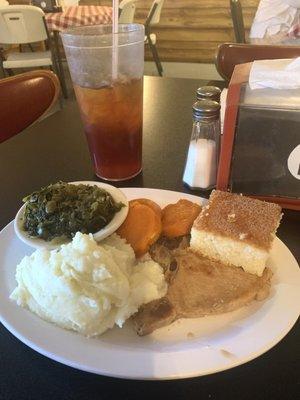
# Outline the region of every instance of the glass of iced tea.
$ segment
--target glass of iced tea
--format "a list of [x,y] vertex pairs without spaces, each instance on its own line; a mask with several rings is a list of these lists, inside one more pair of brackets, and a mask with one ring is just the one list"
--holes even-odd
[[143,85],[144,53],[144,26],[137,24],[119,25],[118,34],[112,34],[112,26],[108,25],[85,26],[73,28],[63,31],[61,35],[86,136],[96,175],[100,178],[113,181],[129,179],[140,173],[142,166]]

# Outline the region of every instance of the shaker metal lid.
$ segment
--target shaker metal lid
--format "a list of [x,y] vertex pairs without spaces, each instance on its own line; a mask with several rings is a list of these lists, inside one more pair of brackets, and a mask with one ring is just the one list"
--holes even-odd
[[217,87],[213,86],[204,86],[199,88],[198,88],[196,93],[197,97],[197,100],[206,99],[208,99],[213,100],[218,102],[220,101],[221,89]]
[[221,108],[219,103],[215,101],[209,100],[197,100],[193,105],[193,116],[196,118],[205,118],[214,119],[219,117],[220,109]]

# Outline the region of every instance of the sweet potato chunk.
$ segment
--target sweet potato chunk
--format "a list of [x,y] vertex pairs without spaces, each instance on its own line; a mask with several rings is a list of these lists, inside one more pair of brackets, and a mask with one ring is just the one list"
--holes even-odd
[[162,211],[162,234],[167,237],[172,238],[189,234],[194,221],[197,217],[201,210],[201,206],[188,200],[182,199],[176,203],[167,205]]
[[136,202],[129,202],[129,211],[126,219],[117,231],[117,233],[129,243],[134,250],[136,256],[139,257],[146,253],[149,249],[149,248],[160,236],[162,227],[160,218],[152,208],[147,205]]
[[143,198],[139,198],[130,201],[130,204],[135,204],[136,202],[142,204],[149,206],[159,217],[160,219],[162,211],[160,206],[155,202],[149,199]]

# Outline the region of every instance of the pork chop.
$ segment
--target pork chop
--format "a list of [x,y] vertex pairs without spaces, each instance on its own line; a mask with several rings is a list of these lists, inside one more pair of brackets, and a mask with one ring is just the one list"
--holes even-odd
[[166,278],[169,284],[166,296],[162,298],[143,305],[133,318],[134,323],[137,333],[142,336],[148,334],[161,327],[166,326],[180,318],[192,318],[215,314],[219,314],[239,309],[254,300],[262,300],[268,296],[270,287],[271,272],[267,267],[261,277],[247,273],[241,268],[233,267],[210,260],[192,252],[190,248],[186,248],[185,244],[179,243],[179,248],[171,249],[163,242],[159,242],[151,248],[151,257],[164,268]]

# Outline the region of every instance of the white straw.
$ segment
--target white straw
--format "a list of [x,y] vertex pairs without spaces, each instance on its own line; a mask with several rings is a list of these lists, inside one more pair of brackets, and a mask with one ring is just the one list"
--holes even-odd
[[112,79],[113,81],[117,80],[118,74],[118,24],[119,4],[119,0],[113,0],[113,29],[112,27],[113,33],[113,42],[112,47],[113,45],[112,54]]

